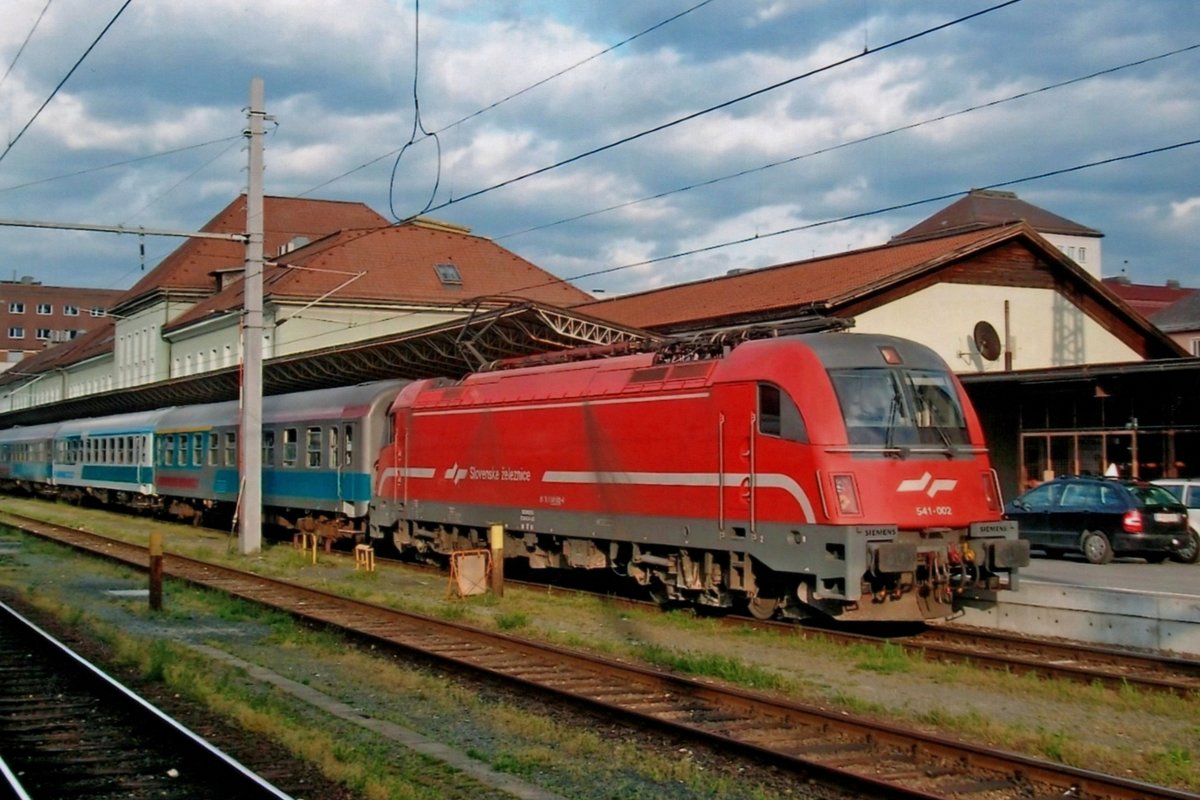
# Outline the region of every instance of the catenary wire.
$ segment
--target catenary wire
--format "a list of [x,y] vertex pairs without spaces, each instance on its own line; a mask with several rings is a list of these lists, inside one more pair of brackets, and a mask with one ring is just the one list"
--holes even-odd
[[495,242],[585,219],[696,189],[703,188],[797,162],[802,160],[922,127],[976,111],[990,108],[1121,71],[1199,49],[1199,43],[1081,76],[985,102],[890,129],[828,146],[780,160],[624,202],[490,238]]
[[878,47],[861,52],[728,100],[596,147],[570,157],[433,206],[428,206],[416,215],[411,215],[399,222],[408,221],[421,214],[446,208],[570,164],[723,109],[830,70],[966,22],[1017,3],[1022,0],[1005,0],[992,6],[894,40]]
[[0,87],[2,87],[15,67],[32,37],[36,31],[52,2],[52,0],[47,0],[29,32],[21,44],[4,74],[0,79]]
[[[556,278],[507,290],[512,295],[534,289],[561,284],[569,284],[581,279],[610,274],[632,268],[660,263],[760,240],[848,221],[870,217],[963,196],[968,193],[962,190],[943,194],[783,229],[764,234],[758,234],[650,259],[578,274],[567,278]],[[1058,169],[982,186],[976,189],[993,189],[1011,186],[1171,151],[1200,144],[1200,138],[1174,144]],[[372,321],[373,325],[413,316],[424,312],[410,311]],[[323,331],[295,341],[326,336],[336,331]],[[343,330],[356,327],[357,323],[344,326]],[[571,307],[588,304],[595,301],[589,300]]]
[[[437,129],[433,133],[443,133],[537,88],[627,44],[709,4],[715,0],[704,0],[625,39],[607,47],[575,63],[541,79],[503,98],[473,112],[456,121]],[[340,174],[296,195],[304,198],[316,191],[397,154],[403,148],[396,148]]]
[[230,136],[175,148],[85,169],[70,173],[12,185],[0,188],[1,193],[27,188],[51,182],[73,178],[92,173],[171,155],[177,154],[218,144],[240,141],[246,138],[241,134]]
[[[572,276],[514,290],[518,291],[609,274],[631,268],[653,264],[783,235],[910,208],[966,195],[965,190],[949,193],[871,210],[741,238],[664,256]],[[1162,153],[1200,144],[1200,138],[1187,141],[1040,173],[1011,180],[993,183],[975,188],[983,190],[994,189],[1021,184],[1080,171],[1096,167]]]
[[132,2],[132,0],[125,0],[125,2],[58,84],[25,125],[0,153],[0,162],[4,159],[24,134],[33,124],[36,120],[91,52],[95,48]]

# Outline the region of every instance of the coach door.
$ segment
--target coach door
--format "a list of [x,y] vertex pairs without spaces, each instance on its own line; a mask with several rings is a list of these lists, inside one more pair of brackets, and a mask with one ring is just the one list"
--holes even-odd
[[719,500],[719,526],[724,536],[737,540],[752,537],[756,532],[757,510],[757,440],[758,414],[753,404],[739,403],[728,405],[726,411],[720,413],[718,421],[720,442],[718,472]]

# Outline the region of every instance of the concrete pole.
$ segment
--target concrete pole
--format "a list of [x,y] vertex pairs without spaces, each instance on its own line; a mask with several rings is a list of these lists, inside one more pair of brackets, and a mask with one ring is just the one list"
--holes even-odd
[[263,142],[265,129],[264,84],[260,77],[251,80],[248,120],[249,156],[246,230],[247,234],[244,287],[242,386],[240,432],[241,456],[241,495],[239,525],[239,552],[244,555],[261,552],[262,502],[262,437],[263,279]]

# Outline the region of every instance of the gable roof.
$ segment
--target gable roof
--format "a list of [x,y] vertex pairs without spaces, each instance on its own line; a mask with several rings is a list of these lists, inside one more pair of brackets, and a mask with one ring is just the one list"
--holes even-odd
[[639,328],[660,329],[688,323],[718,323],[727,319],[800,312],[828,313],[856,298],[902,279],[907,274],[977,249],[997,236],[997,228],[928,240],[880,246],[767,267],[585,304],[577,308],[602,318]]
[[1096,237],[1104,236],[1100,231],[1084,226],[1022,200],[1014,193],[1005,191],[972,189],[962,198],[892,238],[893,243],[980,229],[997,225],[1025,221],[1036,231],[1043,233]]
[[[268,196],[264,200],[264,252],[269,258],[298,238],[308,241],[320,238],[340,229],[374,227],[389,224],[386,219],[362,203]],[[200,294],[210,294],[215,288],[212,273],[229,268],[242,268],[245,260],[245,246],[239,242],[189,238],[123,294],[113,307],[118,308],[149,294],[172,291]],[[243,193],[201,228],[203,232],[242,233],[246,228],[246,197]]]
[[[404,224],[339,231],[288,253],[264,268],[264,298],[278,302],[308,302],[316,300],[332,305],[357,304],[413,304],[448,308],[480,304],[493,307],[524,299],[565,308],[591,299],[589,295],[491,241],[448,226],[416,220]],[[244,284],[240,279],[217,294],[201,302],[163,328],[166,333],[198,322],[242,310]]]
[[1074,301],[1091,314],[1102,315],[1116,336],[1147,357],[1176,357],[1184,354],[1181,348],[1024,222],[946,236],[902,242],[769,267],[585,304],[576,308],[597,317],[633,327],[656,331],[707,330],[725,325],[784,320],[820,313],[845,318],[885,304],[941,279],[976,283],[991,281],[988,270],[1004,268],[984,263],[990,254],[999,253],[1001,262],[1010,262],[1016,256],[1027,265],[1024,279],[1047,288],[1066,283]]

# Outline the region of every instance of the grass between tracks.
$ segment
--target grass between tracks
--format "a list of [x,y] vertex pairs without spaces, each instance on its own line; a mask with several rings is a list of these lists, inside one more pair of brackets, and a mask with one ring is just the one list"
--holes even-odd
[[[445,577],[388,569],[375,573],[356,572],[341,561],[321,554],[315,567],[288,547],[270,547],[253,559],[236,555],[230,537],[155,521],[0,498],[0,508],[143,542],[151,529],[167,530],[167,551],[233,563],[260,572],[374,602],[639,661],[689,675],[720,680],[754,690],[780,693],[798,701],[921,726],[937,732],[1079,766],[1194,791],[1200,790],[1200,695],[1181,698],[979,669],[970,665],[927,662],[892,645],[842,645],[819,637],[807,639],[727,626],[689,613],[628,610],[591,597],[558,595],[510,587],[502,600],[489,595],[465,600],[450,598]],[[519,774],[543,764],[543,754],[533,744],[521,759],[501,748],[479,749],[496,766]]]

